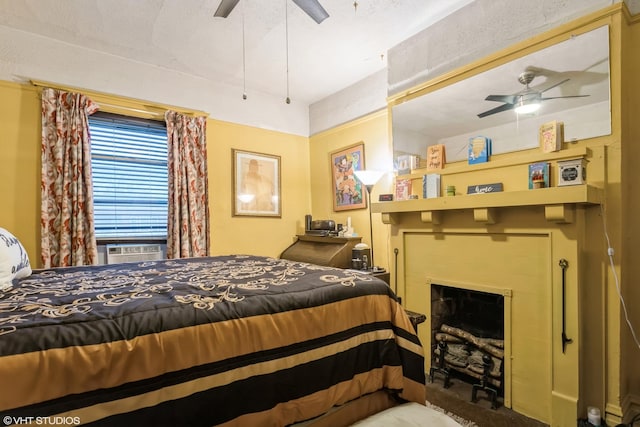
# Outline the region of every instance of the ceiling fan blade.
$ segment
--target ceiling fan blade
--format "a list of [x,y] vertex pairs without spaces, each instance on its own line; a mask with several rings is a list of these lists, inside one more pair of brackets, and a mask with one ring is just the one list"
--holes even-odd
[[307,14],[317,23],[319,24],[327,18],[329,17],[329,15],[319,2],[318,0],[293,0],[293,2],[303,10]]
[[227,18],[228,16],[235,7],[239,1],[240,0],[222,0],[215,13],[214,12],[214,17],[218,17]]
[[485,98],[485,100],[489,101],[493,101],[506,103],[511,104],[515,104],[517,100],[517,96],[515,95],[490,95]]
[[586,97],[591,96],[588,94],[586,95],[573,95],[563,96],[551,97],[547,97],[539,98],[543,101],[552,99],[571,98]]
[[546,92],[547,91],[564,83],[570,80],[569,78],[566,79],[561,81],[545,89],[540,91],[540,93]]
[[477,115],[480,119],[481,118],[498,113],[503,111],[507,111],[512,109],[516,106],[514,104],[507,103],[500,106],[484,112]]

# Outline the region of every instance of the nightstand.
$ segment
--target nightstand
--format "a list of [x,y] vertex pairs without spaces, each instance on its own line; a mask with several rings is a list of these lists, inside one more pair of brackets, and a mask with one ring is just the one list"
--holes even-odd
[[373,275],[373,276],[382,280],[389,285],[390,285],[390,276],[389,272],[376,272],[371,274]]
[[419,324],[423,323],[426,319],[426,315],[405,309],[405,312],[408,316],[413,326],[416,333],[417,333],[417,329]]

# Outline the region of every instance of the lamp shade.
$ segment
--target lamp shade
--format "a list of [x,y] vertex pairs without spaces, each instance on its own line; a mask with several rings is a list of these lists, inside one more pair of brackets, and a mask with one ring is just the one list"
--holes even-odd
[[385,173],[384,171],[372,170],[355,170],[354,173],[358,179],[363,185],[368,186],[372,186],[376,184],[382,177]]

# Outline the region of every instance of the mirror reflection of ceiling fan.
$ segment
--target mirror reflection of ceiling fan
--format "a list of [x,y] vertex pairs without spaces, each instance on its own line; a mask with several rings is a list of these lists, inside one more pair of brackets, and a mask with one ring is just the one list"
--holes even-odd
[[[330,16],[329,15],[319,2],[318,0],[292,0],[298,6],[317,23],[319,24]],[[219,17],[226,18],[240,1],[238,0],[222,0],[215,13],[214,14],[215,17]]]
[[488,95],[485,100],[490,101],[503,102],[503,105],[478,114],[478,117],[481,118],[501,112],[514,109],[517,114],[527,114],[532,113],[539,109],[542,102],[553,99],[585,97],[590,95],[572,95],[552,97],[543,97],[543,93],[553,88],[563,84],[570,80],[569,77],[542,90],[536,90],[529,87],[529,85],[537,75],[532,71],[525,71],[518,76],[518,81],[524,85],[526,89],[511,95]]

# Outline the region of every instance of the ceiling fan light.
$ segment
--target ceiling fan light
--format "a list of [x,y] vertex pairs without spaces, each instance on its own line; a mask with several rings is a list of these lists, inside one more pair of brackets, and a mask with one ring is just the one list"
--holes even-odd
[[523,102],[521,101],[515,108],[516,115],[517,114],[530,114],[535,112],[540,108],[541,104],[537,101],[533,102]]

